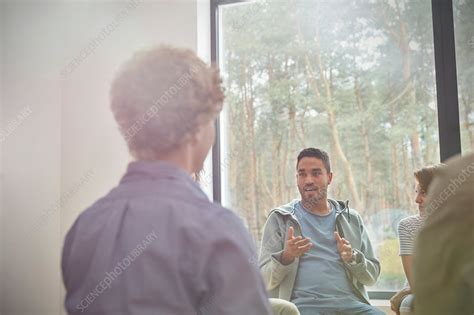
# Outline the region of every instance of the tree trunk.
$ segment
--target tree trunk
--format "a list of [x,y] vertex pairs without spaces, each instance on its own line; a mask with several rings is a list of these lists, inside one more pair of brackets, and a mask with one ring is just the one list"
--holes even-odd
[[[399,1],[395,0],[396,10],[397,12],[400,30],[399,45],[403,60],[403,77],[405,84],[409,89],[408,100],[409,107],[416,107],[416,97],[411,68],[411,53],[409,45],[410,41],[408,34],[406,23],[405,23],[403,14],[401,14],[399,6]],[[423,166],[424,162],[422,158],[418,128],[418,120],[414,117],[410,117],[411,129],[410,141],[412,149],[413,159],[415,163],[415,168],[419,168]]]
[[406,184],[404,186],[403,192],[404,192],[402,201],[403,203],[401,206],[402,208],[407,209],[413,210],[414,209],[413,205],[416,203],[412,202],[411,203],[412,195],[412,189],[413,185],[411,184],[413,181],[414,176],[411,176],[409,170],[409,165],[408,154],[406,144],[405,146],[402,142],[403,164],[403,172]]
[[248,142],[250,150],[248,158],[249,162],[248,175],[246,178],[252,179],[252,182],[249,186],[248,197],[248,205],[251,217],[255,220],[249,220],[249,226],[253,235],[255,240],[260,240],[260,216],[257,203],[257,185],[258,181],[257,172],[257,161],[255,145],[255,132],[254,128],[255,114],[255,110],[253,105],[252,88],[252,77],[247,75],[246,71],[248,64],[244,61],[243,74],[243,103],[246,127],[248,134],[247,144]]
[[397,152],[397,148],[395,143],[391,143],[391,153],[392,167],[391,165],[392,174],[391,179],[392,177],[392,188],[393,186],[392,202],[391,207],[399,207],[400,205],[400,201],[399,180],[399,170]]
[[[337,128],[335,114],[333,108],[332,90],[329,82],[326,76],[326,70],[321,60],[321,53],[319,47],[319,13],[315,20],[316,30],[315,43],[316,41],[316,62],[319,72],[319,78],[322,83],[325,93],[324,97],[325,103],[324,101],[325,110],[328,116],[328,122],[335,148],[337,156],[341,161],[344,167],[347,184],[356,208],[362,213],[364,210],[361,204],[351,166],[342,147],[339,134]],[[315,78],[315,74],[307,52],[308,51],[305,47],[304,52],[306,67],[307,77],[315,94],[319,98],[321,98],[321,93],[319,89],[318,83]],[[296,18],[297,29],[304,47],[304,38],[302,34],[299,21]],[[318,13],[318,9],[314,11]]]
[[[407,28],[403,14],[401,14],[398,0],[394,0],[397,18],[399,22],[399,28],[398,32],[389,25],[385,10],[381,10],[383,15],[386,28],[393,40],[397,42],[402,56],[402,73],[405,86],[408,90],[408,94],[407,103],[411,106],[415,107],[416,103],[415,88],[413,82],[411,67],[411,54],[409,46],[409,42],[410,40],[407,33]],[[412,150],[413,158],[416,168],[420,168],[423,164],[420,143],[420,139],[418,131],[418,123],[415,117],[410,117],[411,129],[412,131],[409,137]]]
[[[373,199],[370,186],[368,186],[372,184],[372,165],[369,140],[368,132],[365,119],[361,119],[359,130],[363,140],[364,154],[364,158],[366,166],[366,179],[363,185],[365,192],[363,203],[367,209],[373,209],[371,199],[372,201]],[[360,88],[359,80],[357,75],[355,75],[355,84],[354,88],[358,112],[363,118],[365,115],[365,108],[361,93]],[[371,204],[367,204],[370,202]]]
[[474,128],[471,127],[472,125],[469,120],[469,114],[473,112],[471,107],[470,106],[471,102],[469,102],[469,98],[464,96],[464,97],[460,98],[464,108],[463,114],[464,118],[464,128],[466,129],[468,137],[470,148],[469,147],[465,150],[468,151],[474,151]]

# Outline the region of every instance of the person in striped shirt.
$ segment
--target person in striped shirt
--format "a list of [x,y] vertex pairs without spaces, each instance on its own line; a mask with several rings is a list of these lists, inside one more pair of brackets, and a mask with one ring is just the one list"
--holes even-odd
[[401,258],[403,267],[407,280],[407,282],[404,289],[395,295],[391,300],[391,304],[392,310],[399,314],[400,303],[406,295],[411,294],[411,290],[413,282],[412,267],[412,257],[415,244],[415,240],[418,233],[423,224],[424,219],[426,215],[424,206],[425,204],[425,198],[430,184],[433,178],[434,170],[445,165],[443,164],[437,164],[424,167],[414,172],[415,180],[416,178],[416,195],[415,202],[417,203],[419,212],[415,215],[407,217],[401,220],[398,226],[399,245],[400,249],[399,254]]

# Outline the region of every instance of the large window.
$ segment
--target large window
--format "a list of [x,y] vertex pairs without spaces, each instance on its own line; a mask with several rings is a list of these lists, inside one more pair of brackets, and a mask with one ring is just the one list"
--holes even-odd
[[460,116],[461,142],[463,152],[470,152],[474,151],[474,68],[474,1],[470,0],[453,0],[454,14],[456,49],[456,57],[458,77],[459,111]]
[[299,197],[295,181],[295,162],[298,152],[305,147],[318,147],[330,152],[334,177],[330,192],[332,198],[349,199],[351,204],[363,217],[383,267],[380,279],[372,290],[395,290],[401,288],[405,279],[398,254],[397,225],[401,218],[416,213],[413,171],[425,165],[439,162],[439,151],[433,51],[433,33],[429,0],[294,1],[267,1],[221,6],[219,12],[219,63],[227,92],[225,110],[221,116],[222,188],[222,203],[238,212],[246,221],[255,240],[259,242],[268,211],[272,208]]

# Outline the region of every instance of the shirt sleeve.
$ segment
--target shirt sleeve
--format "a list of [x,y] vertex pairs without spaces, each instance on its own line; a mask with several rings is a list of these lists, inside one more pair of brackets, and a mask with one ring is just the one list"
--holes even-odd
[[264,229],[260,251],[259,264],[264,281],[267,290],[272,290],[280,285],[283,280],[291,271],[294,267],[294,264],[298,264],[298,260],[296,259],[291,263],[287,265],[283,265],[281,262],[281,256],[284,250],[285,236],[280,229],[277,219],[278,215],[274,211],[268,218],[265,224]]
[[401,256],[406,255],[412,255],[413,253],[414,241],[415,241],[414,232],[410,225],[408,220],[401,220],[398,226],[398,230],[400,249],[399,255]]
[[242,222],[231,213],[222,216],[218,221],[220,226],[224,228],[224,232],[213,240],[213,247],[207,260],[206,273],[206,281],[208,285],[208,291],[200,306],[198,314],[221,315],[239,315],[244,314],[267,315],[271,314],[267,295],[262,278],[258,269],[257,265],[255,248],[248,232],[244,227]]

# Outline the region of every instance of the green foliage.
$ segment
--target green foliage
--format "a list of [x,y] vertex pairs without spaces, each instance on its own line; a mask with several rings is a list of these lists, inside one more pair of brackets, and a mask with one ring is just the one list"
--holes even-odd
[[382,278],[388,281],[397,283],[401,287],[405,281],[405,277],[401,260],[398,254],[399,252],[399,245],[397,239],[385,239],[379,246],[378,251],[377,249],[379,259],[381,263],[382,269]]
[[[268,0],[227,6],[222,9],[221,48],[221,68],[226,89],[227,143],[230,152],[237,152],[226,170],[229,180],[229,205],[243,212],[254,238],[258,241],[269,209],[299,196],[295,183],[295,162],[298,152],[305,147],[312,146],[327,150],[331,156],[334,179],[330,187],[330,196],[350,200],[367,222],[380,215],[383,209],[394,208],[416,211],[413,189],[413,171],[425,165],[439,162],[437,115],[436,110],[432,29],[429,0],[396,0],[328,1]],[[455,12],[464,18],[455,37],[463,40],[458,56],[465,66],[460,75],[460,85],[466,98],[464,107],[470,112],[473,98],[472,84],[474,40],[471,48],[467,42],[472,33],[473,1],[458,0]],[[393,289],[402,274],[394,240],[384,239],[395,231],[377,231],[375,237],[384,243],[379,247],[384,272],[381,283]],[[368,225],[373,231],[378,227]]]

